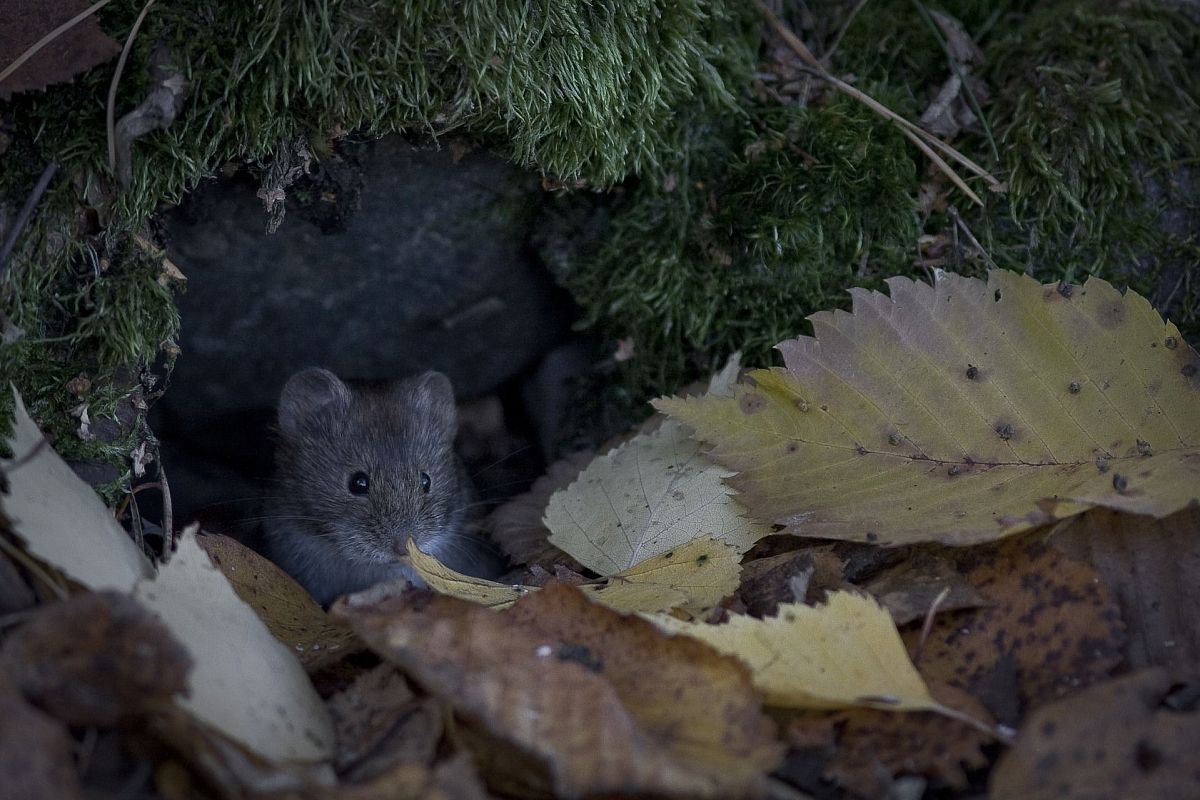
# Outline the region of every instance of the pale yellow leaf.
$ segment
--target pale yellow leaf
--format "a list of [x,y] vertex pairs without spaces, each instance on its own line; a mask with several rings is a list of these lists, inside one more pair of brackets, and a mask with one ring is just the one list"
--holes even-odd
[[[322,762],[331,759],[334,745],[329,714],[294,654],[274,637],[251,608],[242,601],[195,541],[194,528],[182,533],[172,559],[155,574],[151,565],[94,493],[47,444],[16,395],[14,433],[9,443],[15,458],[3,465],[10,482],[10,494],[4,498],[4,509],[31,553],[90,589],[117,589],[128,593],[156,614],[187,650],[194,664],[188,676],[188,695],[175,698],[178,704],[196,719],[272,763]],[[332,777],[318,767],[317,776]]]
[[829,593],[827,605],[815,607],[797,604],[780,604],[777,616],[759,619],[743,615],[731,615],[729,621],[718,625],[680,621],[667,615],[653,615],[652,620],[665,631],[697,638],[721,652],[739,658],[752,670],[754,682],[772,706],[801,708],[828,708],[859,706],[895,710],[945,710],[933,697],[912,663],[888,612],[869,596],[840,591]]
[[[590,598],[617,611],[626,612],[650,612],[677,609],[695,613],[714,607],[737,588],[740,574],[739,555],[731,545],[708,537],[704,537],[644,561],[626,571],[577,587]],[[410,540],[408,550],[411,565],[433,590],[493,608],[505,608],[537,587],[502,584],[457,573],[419,549]]]
[[26,543],[28,551],[46,563],[53,565],[74,580],[94,590],[111,589],[129,592],[138,581],[153,574],[153,567],[94,492],[55,452],[28,414],[20,395],[14,390],[14,419],[12,435],[8,442],[13,458],[1,464],[10,483],[10,493],[3,500],[5,514],[11,519],[15,533]]
[[411,537],[407,543],[407,554],[412,567],[433,591],[497,609],[506,608],[522,596],[537,588],[516,584],[505,584],[462,574],[441,563],[437,558],[420,550]]
[[738,474],[730,480],[751,513],[797,534],[889,544],[936,540],[954,544],[981,542],[1024,530],[1098,506],[1161,517],[1200,500],[1200,357],[1144,298],[1092,277],[1084,286],[1042,286],[1027,276],[996,270],[986,282],[940,272],[933,286],[904,278],[889,279],[890,295],[853,290],[853,312],[822,312],[811,317],[815,335],[779,344],[787,368],[752,372],[735,389],[735,396],[661,400],[656,406],[695,428],[698,437],[714,445],[709,455]]
[[188,694],[178,701],[190,713],[271,761],[317,762],[332,759],[335,745],[331,720],[326,709],[294,654],[274,637],[256,613],[242,601],[196,541],[194,525],[179,536],[176,551],[155,579],[139,582],[132,596],[159,616],[194,659],[194,667],[188,678]]
[[769,526],[750,519],[723,481],[733,473],[705,459],[683,425],[667,419],[657,430],[637,437],[591,463],[569,487],[552,495],[545,516],[551,543],[573,556],[579,563],[603,575],[616,573],[706,535],[721,539],[742,553],[771,531]]

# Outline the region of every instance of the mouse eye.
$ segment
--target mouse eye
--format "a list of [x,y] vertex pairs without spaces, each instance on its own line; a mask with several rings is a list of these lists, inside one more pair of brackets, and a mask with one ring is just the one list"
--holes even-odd
[[348,487],[351,494],[358,495],[368,495],[370,482],[368,476],[365,472],[359,471],[352,474],[350,478]]
[[421,488],[424,493],[429,493],[431,486],[431,479],[429,475],[422,471],[420,474],[420,482]]

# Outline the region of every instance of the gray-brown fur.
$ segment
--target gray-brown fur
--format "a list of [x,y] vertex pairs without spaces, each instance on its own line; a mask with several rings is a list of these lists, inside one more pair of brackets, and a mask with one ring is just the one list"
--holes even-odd
[[[457,420],[452,388],[446,376],[432,371],[407,380],[377,385],[347,384],[326,370],[311,367],[292,376],[283,389],[279,403],[275,482],[267,503],[264,536],[267,555],[300,582],[321,604],[381,581],[416,577],[407,566],[398,562],[411,535],[422,550],[465,572],[479,574],[493,571],[486,544],[471,532],[475,492],[454,449]],[[365,472],[370,486],[364,495],[351,491],[352,475]],[[427,493],[422,487],[422,472],[429,477]]]

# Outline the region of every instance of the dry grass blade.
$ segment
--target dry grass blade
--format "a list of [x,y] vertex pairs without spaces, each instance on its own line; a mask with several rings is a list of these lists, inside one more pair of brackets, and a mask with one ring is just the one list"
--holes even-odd
[[962,191],[975,203],[982,206],[983,202],[957,174],[943,158],[939,155],[920,138],[907,128],[901,126],[900,131],[915,145]]
[[23,53],[9,65],[0,72],[0,83],[6,79],[43,48],[76,25],[89,17],[108,4],[112,0],[100,0],[77,15],[48,33]]
[[[999,192],[1004,185],[981,166],[928,132],[897,114],[863,92],[829,73],[801,40],[760,0],[754,0],[755,5],[776,31],[807,66],[817,72],[819,76],[844,93],[863,103],[875,112],[897,124],[947,176],[975,202],[982,205],[981,199],[965,185],[963,181],[944,160],[933,155],[931,148],[936,148],[972,172],[988,181],[990,187]],[[917,137],[927,146],[922,147]]]
[[124,67],[133,42],[154,0],[148,0],[136,20],[127,37],[119,57],[109,88],[106,107],[106,128],[110,171],[116,173],[115,109],[116,95],[120,79],[123,73]]

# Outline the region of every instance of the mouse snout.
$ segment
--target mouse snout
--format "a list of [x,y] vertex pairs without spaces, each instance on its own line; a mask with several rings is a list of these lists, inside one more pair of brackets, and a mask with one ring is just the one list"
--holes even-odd
[[391,538],[391,545],[392,553],[398,557],[407,557],[408,553],[407,549],[410,536],[407,534],[397,534]]

